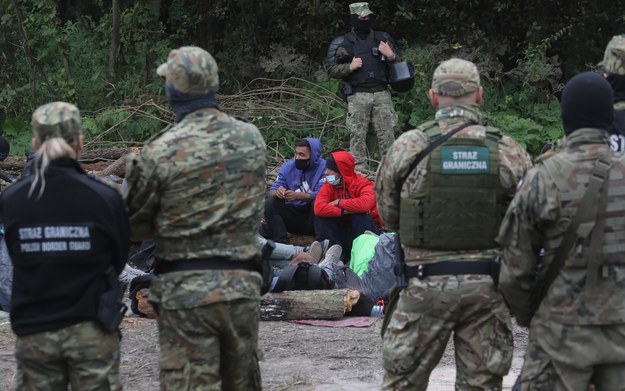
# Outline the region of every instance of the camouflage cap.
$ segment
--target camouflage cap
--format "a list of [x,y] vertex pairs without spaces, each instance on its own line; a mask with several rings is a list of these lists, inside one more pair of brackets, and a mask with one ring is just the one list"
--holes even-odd
[[602,62],[600,64],[604,69],[605,71],[619,75],[625,75],[625,34],[614,36],[607,45]]
[[432,81],[432,89],[434,93],[444,96],[458,97],[472,92],[478,89],[480,85],[480,78],[478,70],[474,63],[464,60],[456,58],[442,62],[435,70]]
[[370,11],[369,6],[367,2],[359,2],[355,3],[349,4],[350,14],[354,14],[359,16],[360,17],[365,17],[374,13]]
[[192,95],[202,95],[212,91],[216,91],[219,85],[218,67],[216,61],[208,52],[201,48],[193,46],[187,46],[172,50],[169,54],[167,62],[160,65],[157,70],[157,74],[166,78],[166,83],[170,85],[180,92]]
[[72,104],[58,101],[49,103],[38,107],[33,113],[31,123],[34,137],[41,143],[51,138],[61,137],[69,143],[74,142],[82,133],[81,117],[78,108]]

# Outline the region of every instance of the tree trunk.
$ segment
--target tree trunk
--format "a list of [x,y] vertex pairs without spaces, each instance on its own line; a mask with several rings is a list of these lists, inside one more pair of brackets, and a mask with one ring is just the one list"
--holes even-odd
[[347,311],[351,311],[352,306],[356,304],[360,296],[359,292],[354,290],[342,289],[339,290],[333,289],[331,290],[289,291],[277,293],[268,293],[261,297],[261,320],[287,320],[310,319],[337,319],[342,318]]
[[120,42],[120,7],[119,0],[112,0],[112,33],[111,42],[109,48],[108,75],[109,82],[113,83],[115,80],[115,67],[117,59],[117,53]]

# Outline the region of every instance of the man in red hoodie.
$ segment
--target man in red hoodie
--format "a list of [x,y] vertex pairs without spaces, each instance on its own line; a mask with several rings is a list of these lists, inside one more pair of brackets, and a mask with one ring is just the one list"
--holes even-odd
[[347,151],[338,151],[330,154],[326,161],[326,182],[322,187],[317,195],[314,205],[315,223],[315,229],[319,239],[328,239],[330,245],[339,244],[343,250],[343,261],[347,264],[350,258],[352,242],[355,238],[368,230],[379,235],[382,223],[377,210],[374,184],[363,176],[355,172],[355,158]]

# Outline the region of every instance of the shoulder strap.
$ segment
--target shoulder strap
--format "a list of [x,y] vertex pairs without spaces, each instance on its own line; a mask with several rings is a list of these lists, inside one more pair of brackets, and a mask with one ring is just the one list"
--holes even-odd
[[427,156],[436,148],[446,141],[455,134],[468,127],[476,124],[474,121],[470,121],[465,123],[460,126],[453,129],[449,132],[445,134],[439,136],[435,139],[425,148],[419,152],[411,164],[405,175],[403,175],[398,183],[397,187],[397,191],[399,194],[404,183],[408,177],[416,168],[421,161]]
[[353,43],[357,41],[357,37],[355,33],[352,30],[344,35],[345,39],[346,39],[350,42]]
[[599,191],[602,187],[609,174],[611,163],[609,152],[596,160],[595,165],[591,174],[589,183],[581,200],[580,205],[564,236],[560,245],[555,252],[553,261],[546,272],[539,298],[542,300],[550,286],[558,275],[568,255],[578,239],[586,239],[594,229],[597,216],[597,198],[600,197]]

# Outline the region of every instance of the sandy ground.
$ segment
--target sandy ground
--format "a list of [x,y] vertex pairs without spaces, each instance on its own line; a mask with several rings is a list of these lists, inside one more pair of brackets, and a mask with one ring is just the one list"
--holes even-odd
[[[264,390],[279,391],[293,390],[298,391],[359,391],[380,389],[383,374],[382,366],[380,330],[381,320],[377,320],[370,328],[331,328],[302,325],[286,322],[260,322],[260,345],[265,355],[261,363]],[[121,370],[124,387],[126,391],[139,391],[158,390],[158,345],[156,321],[128,316],[122,324],[122,338]],[[13,356],[14,337],[6,313],[0,312],[0,391],[13,390],[15,379],[15,360]],[[453,348],[450,344],[440,363],[432,374],[428,390],[439,391],[453,390],[455,375]],[[504,389],[510,389],[520,369],[527,340],[526,330],[515,326],[515,356],[510,374],[504,378]]]

